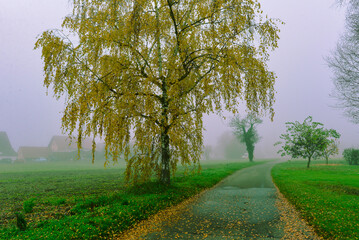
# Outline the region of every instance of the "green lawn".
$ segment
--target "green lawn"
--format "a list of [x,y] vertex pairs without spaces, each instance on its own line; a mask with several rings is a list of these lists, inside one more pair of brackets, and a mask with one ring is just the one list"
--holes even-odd
[[[126,187],[123,177],[123,166],[104,169],[102,164],[91,165],[79,162],[22,164],[0,164],[0,239],[106,239],[114,233],[118,233],[164,208],[178,203],[212,186],[235,171],[258,163],[252,163],[244,162],[236,163],[224,161],[222,164],[214,163],[203,165],[201,174],[185,176],[183,169],[179,171],[170,187],[166,188],[154,182],[134,187]],[[27,223],[27,229],[23,231],[19,230],[15,216],[17,212],[23,215]]]
[[339,161],[331,162],[342,165],[327,166],[313,162],[311,168],[307,170],[305,161],[292,161],[276,165],[272,170],[272,175],[275,183],[288,200],[297,208],[302,215],[314,228],[319,235],[326,239],[359,239],[359,166],[349,166],[343,161]]

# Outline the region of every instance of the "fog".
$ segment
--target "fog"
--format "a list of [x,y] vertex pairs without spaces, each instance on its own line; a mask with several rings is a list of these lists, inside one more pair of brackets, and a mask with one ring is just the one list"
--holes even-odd
[[[272,123],[267,115],[264,119],[264,123],[257,127],[262,140],[256,145],[255,157],[259,158],[276,156],[277,149],[272,144],[279,140],[279,135],[285,131],[285,121],[302,121],[309,115],[313,116],[314,121],[320,121],[328,128],[333,128],[342,134],[340,141],[340,149],[358,145],[359,133],[357,125],[352,124],[343,115],[342,111],[333,107],[336,102],[330,96],[333,86],[331,79],[332,75],[324,59],[334,47],[344,28],[344,10],[335,6],[334,1],[322,0],[305,0],[299,1],[277,0],[261,0],[262,6],[264,11],[269,17],[281,19],[286,24],[281,26],[279,48],[271,54],[270,69],[277,73],[276,92],[275,117]],[[71,11],[68,0],[14,0],[0,2],[0,131],[6,131],[15,150],[22,146],[47,146],[52,136],[61,134],[61,118],[64,105],[62,100],[56,101],[52,96],[51,92],[47,95],[43,83],[42,64],[39,51],[33,49],[37,36],[47,29],[58,28],[62,21],[63,17]],[[211,145],[215,148],[221,138],[231,130],[228,126],[229,118],[225,120],[215,115],[205,116],[205,145]],[[239,111],[244,115],[244,107]],[[225,116],[231,117],[230,113]]]
[[[278,148],[273,147],[274,143],[279,140],[279,135],[285,131],[285,122],[292,121],[303,121],[308,115],[313,116],[313,120],[324,123],[326,128],[334,128],[342,135],[340,139],[340,149],[358,146],[359,130],[358,126],[353,124],[345,117],[340,109],[335,108],[336,102],[330,95],[334,87],[331,79],[332,74],[325,61],[325,57],[329,55],[336,45],[337,41],[344,29],[345,10],[336,6],[334,1],[317,0],[313,1],[306,0],[302,1],[268,0],[261,1],[264,12],[273,18],[278,18],[285,22],[285,26],[281,26],[279,48],[271,54],[270,69],[277,73],[276,90],[275,116],[273,123],[265,116],[263,125],[259,125],[258,130],[261,140],[256,146],[255,157],[262,158],[276,157]],[[229,120],[222,120],[215,116],[206,117],[207,129],[204,139],[214,144],[223,131],[229,130],[228,125]]]

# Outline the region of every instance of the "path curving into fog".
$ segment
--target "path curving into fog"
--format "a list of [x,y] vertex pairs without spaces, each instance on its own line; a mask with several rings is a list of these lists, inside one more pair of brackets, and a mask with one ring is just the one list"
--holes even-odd
[[141,236],[142,239],[255,239],[317,239],[306,225],[304,221],[300,220],[293,209],[288,209],[288,203],[282,203],[286,201],[277,191],[272,181],[271,174],[271,169],[277,162],[271,162],[239,170],[227,178],[215,187],[201,195],[198,199],[193,202],[186,205],[179,213],[173,214],[165,214],[157,218],[154,224],[147,226],[147,230],[145,236]]

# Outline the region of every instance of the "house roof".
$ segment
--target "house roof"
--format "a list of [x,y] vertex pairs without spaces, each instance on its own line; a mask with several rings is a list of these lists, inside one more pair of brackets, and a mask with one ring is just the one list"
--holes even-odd
[[[74,139],[71,143],[71,139],[69,137],[65,136],[53,136],[52,139],[51,139],[48,147],[51,149],[51,147],[55,144],[57,148],[56,151],[57,152],[61,152],[76,151],[77,149],[77,141]],[[87,150],[91,150],[92,148],[92,141],[90,138],[86,138],[82,140],[82,149]]]
[[27,159],[43,158],[41,157],[47,158],[49,155],[49,151],[48,147],[35,147],[21,146],[18,151],[18,158],[21,159]]
[[13,148],[12,147],[6,132],[1,131],[0,134],[0,156],[15,156],[17,155]]

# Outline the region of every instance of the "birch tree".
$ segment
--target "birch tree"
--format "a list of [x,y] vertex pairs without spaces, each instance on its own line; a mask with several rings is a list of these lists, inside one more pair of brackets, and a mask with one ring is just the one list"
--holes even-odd
[[[274,88],[275,74],[268,69],[269,52],[277,47],[278,35],[278,21],[264,17],[259,2],[252,0],[141,0],[130,1],[107,0],[73,0],[73,12],[63,20],[62,28],[45,31],[37,40],[35,48],[42,50],[42,57],[44,64],[44,83],[47,88],[52,88],[56,98],[65,96],[66,106],[62,119],[62,129],[70,135],[76,134],[79,147],[83,138],[88,136],[104,138],[107,157],[116,162],[120,157],[127,161],[126,178],[133,181],[146,181],[154,175],[164,184],[169,184],[171,175],[174,174],[179,163],[186,166],[193,165],[200,169],[199,160],[202,154],[203,136],[203,114],[215,113],[220,115],[223,110],[236,111],[239,102],[244,101],[251,112],[266,111],[273,117]],[[130,140],[134,145],[133,151],[130,155]]]

